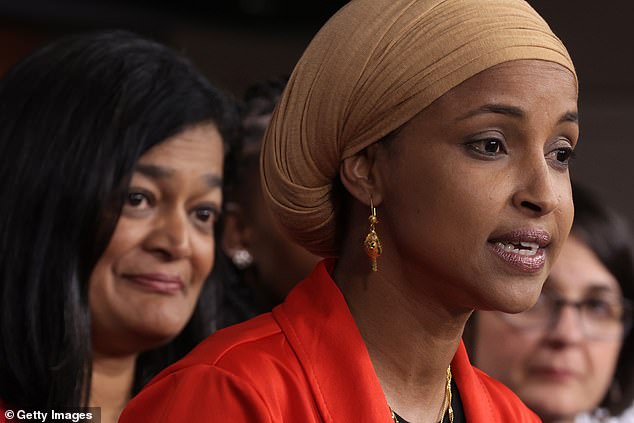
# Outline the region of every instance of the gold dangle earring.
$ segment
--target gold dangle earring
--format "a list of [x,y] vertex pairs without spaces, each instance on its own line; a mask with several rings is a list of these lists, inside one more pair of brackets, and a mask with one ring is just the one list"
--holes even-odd
[[370,201],[371,213],[368,219],[370,223],[370,231],[367,235],[364,242],[364,246],[367,254],[371,260],[371,268],[375,273],[378,269],[377,264],[377,259],[382,253],[382,246],[379,238],[377,234],[374,226],[378,223],[378,219],[376,215],[376,210],[374,206],[372,201],[372,197],[370,195]]
[[[449,365],[446,371],[446,382],[445,397],[446,397],[449,420],[449,423],[454,423],[454,411],[452,405],[452,397],[451,384],[452,378],[451,365]],[[444,420],[444,413],[443,418]]]

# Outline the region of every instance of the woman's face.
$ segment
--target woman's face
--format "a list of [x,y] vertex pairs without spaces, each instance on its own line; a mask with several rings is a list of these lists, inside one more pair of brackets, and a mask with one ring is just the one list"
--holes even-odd
[[543,61],[524,60],[505,63],[481,72],[445,94],[414,118],[377,155],[378,183],[382,186],[377,231],[383,242],[383,263],[390,257],[400,272],[405,272],[412,295],[436,296],[455,310],[485,309],[519,311],[530,307],[536,300],[550,268],[570,230],[573,214],[568,165],[569,156],[578,139],[576,83],[573,74],[559,65]]
[[127,354],[139,352],[165,343],[179,333],[189,319],[197,302],[203,284],[213,265],[214,249],[214,223],[222,202],[223,146],[221,136],[213,124],[202,124],[190,128],[148,150],[139,160],[131,180],[126,201],[109,244],[93,270],[90,281],[90,303],[94,350],[104,354]]
[[264,197],[259,184],[259,176],[255,175],[258,182],[251,198],[251,210],[246,213],[249,220],[246,224],[250,231],[249,244],[249,250],[253,255],[258,272],[258,276],[261,282],[276,295],[276,300],[282,300],[290,290],[313,270],[320,258],[310,253],[305,249],[291,240],[282,230],[264,201]]
[[[622,343],[621,338],[606,335],[612,331],[604,329],[589,337],[596,331],[587,329],[588,323],[603,317],[603,303],[612,302],[621,297],[620,285],[587,245],[572,235],[566,243],[544,287],[544,295],[559,298],[572,302],[589,301],[587,305],[592,305],[582,317],[585,321],[583,325],[579,309],[568,306],[561,308],[558,318],[546,327],[518,325],[518,319],[525,319],[519,315],[504,316],[495,312],[479,312],[476,319],[475,357],[477,366],[515,391],[523,401],[546,421],[572,420],[576,414],[595,408],[605,395],[612,377]],[[534,308],[541,307],[542,299]]]

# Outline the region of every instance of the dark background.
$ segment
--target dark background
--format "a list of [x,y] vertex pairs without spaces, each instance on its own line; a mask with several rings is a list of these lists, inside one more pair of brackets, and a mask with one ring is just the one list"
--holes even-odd
[[[212,81],[240,98],[249,83],[290,73],[304,48],[321,25],[347,1],[341,0],[247,0],[207,1],[199,0],[160,2],[145,0],[125,1],[71,0],[50,1],[40,0],[0,0],[0,73],[39,45],[64,34],[86,30],[117,27],[129,29],[154,38],[186,53]],[[634,139],[632,128],[634,121],[634,32],[631,13],[627,10],[627,0],[607,2],[560,0],[528,0],[541,13],[568,48],[576,65],[580,84],[580,105],[581,135],[576,157],[571,165],[573,178],[593,188],[600,196],[626,215],[634,226]]]

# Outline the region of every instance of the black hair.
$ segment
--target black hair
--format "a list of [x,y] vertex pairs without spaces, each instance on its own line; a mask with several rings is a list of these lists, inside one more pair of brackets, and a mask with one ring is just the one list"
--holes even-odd
[[[633,261],[634,247],[631,229],[624,217],[608,206],[599,199],[598,195],[576,182],[573,186],[573,196],[575,207],[575,215],[572,230],[572,234],[580,239],[590,248],[603,264],[617,280],[620,286],[623,296],[634,302],[634,265]],[[634,400],[634,347],[634,336],[631,329],[625,336],[618,360],[612,385],[599,407],[606,409],[613,415],[617,415],[623,412]]]
[[[256,146],[253,150],[258,152],[267,126],[263,121],[255,122],[250,122],[249,119],[256,117],[268,117],[267,124],[288,82],[289,77],[285,74],[277,78],[263,80],[248,86],[243,95],[241,106],[241,112],[244,129],[244,145],[248,146],[252,144]],[[249,148],[245,149],[250,152]]]
[[[0,289],[0,399],[15,407],[51,408],[85,406],[89,398],[92,358],[88,281],[92,270],[108,244],[119,216],[135,164],[144,152],[188,127],[201,123],[214,122],[226,144],[235,139],[237,111],[231,98],[212,86],[188,60],[164,45],[121,29],[66,36],[38,50],[12,68],[0,81]],[[180,357],[209,333],[211,326],[205,303],[210,300],[209,287],[205,286],[192,317],[183,331],[167,345],[138,356],[133,394],[158,371]]]
[[[286,74],[277,77],[258,81],[248,86],[244,92],[239,107],[241,122],[240,140],[241,140],[239,157],[234,166],[234,173],[231,182],[226,185],[227,190],[226,203],[231,207],[238,208],[251,220],[256,213],[261,213],[256,204],[256,193],[260,189],[259,164],[261,145],[272,114],[285,88],[289,78]],[[277,302],[273,300],[271,293],[261,294],[266,290],[261,284],[255,287],[246,280],[260,280],[257,266],[250,266],[245,269],[238,269],[223,252],[218,258],[216,266],[217,271],[211,277],[216,280],[217,294],[219,298],[217,320],[218,327],[224,327],[241,322],[264,312],[270,311]]]
[[261,146],[270,118],[288,82],[288,76],[284,75],[276,78],[267,79],[254,83],[246,88],[239,106],[241,118],[241,152],[239,160],[236,164],[234,178],[228,192],[229,200],[234,201],[247,207],[251,204],[254,190],[260,189],[259,184],[259,161]]

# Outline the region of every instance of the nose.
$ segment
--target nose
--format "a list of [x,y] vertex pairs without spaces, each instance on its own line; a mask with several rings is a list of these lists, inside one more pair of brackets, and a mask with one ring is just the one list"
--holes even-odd
[[162,214],[157,218],[155,226],[146,240],[146,248],[153,253],[159,255],[163,258],[171,260],[189,257],[192,252],[188,221],[186,213],[176,210],[169,210]]
[[562,305],[554,317],[553,325],[547,329],[546,339],[552,344],[561,346],[573,344],[581,342],[584,338],[580,310],[572,305],[568,304],[566,305]]
[[532,216],[541,216],[546,215],[554,211],[558,205],[558,196],[554,186],[553,178],[551,171],[542,154],[539,155],[540,159],[534,159],[522,166],[519,171],[520,177],[518,187],[512,198],[514,206],[520,210],[525,214]]

